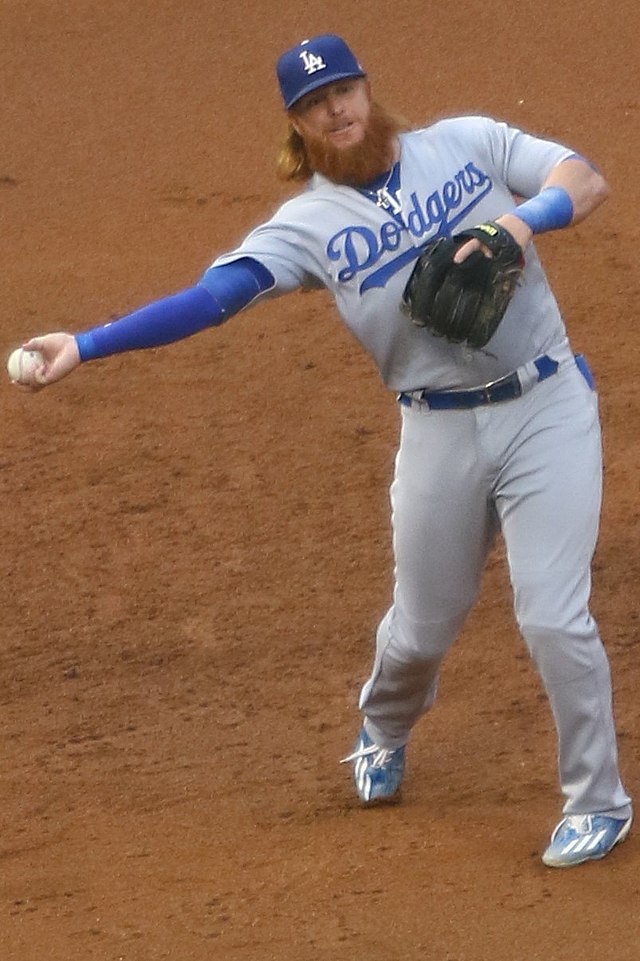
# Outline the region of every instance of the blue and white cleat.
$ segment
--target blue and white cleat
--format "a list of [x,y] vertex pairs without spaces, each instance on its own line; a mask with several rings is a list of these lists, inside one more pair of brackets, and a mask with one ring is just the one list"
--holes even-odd
[[363,727],[359,734],[353,753],[339,763],[352,763],[355,786],[360,800],[366,805],[397,802],[400,798],[400,788],[404,774],[405,746],[394,749],[385,749],[374,743]]
[[550,867],[569,867],[605,857],[615,845],[623,841],[629,832],[633,818],[617,819],[609,816],[593,814],[568,816],[559,823],[552,834],[549,845],[542,856],[543,863]]

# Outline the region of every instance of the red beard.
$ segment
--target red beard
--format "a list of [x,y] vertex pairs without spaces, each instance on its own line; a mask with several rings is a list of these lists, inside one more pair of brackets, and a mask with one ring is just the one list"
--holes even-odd
[[371,107],[371,111],[364,137],[359,144],[340,150],[322,138],[305,138],[304,143],[310,166],[316,171],[335,183],[351,186],[367,184],[391,168],[396,158],[395,154],[396,136],[403,127],[402,122],[391,115],[383,108],[374,102]]

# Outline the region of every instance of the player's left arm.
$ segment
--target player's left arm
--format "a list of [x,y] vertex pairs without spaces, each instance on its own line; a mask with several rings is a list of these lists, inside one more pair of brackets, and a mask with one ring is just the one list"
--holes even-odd
[[[593,166],[577,155],[573,155],[554,166],[543,183],[539,193],[519,205],[514,211],[496,218],[496,222],[500,224],[511,233],[524,251],[536,234],[559,229],[581,222],[606,200],[609,194],[608,183]],[[473,241],[460,248],[454,260],[460,262],[479,244]]]
[[605,179],[594,166],[581,157],[574,155],[556,165],[551,171],[544,183],[541,193],[547,188],[554,187],[564,189],[568,194],[572,203],[572,217],[568,225],[574,225],[585,219],[606,200],[610,192],[609,187]]

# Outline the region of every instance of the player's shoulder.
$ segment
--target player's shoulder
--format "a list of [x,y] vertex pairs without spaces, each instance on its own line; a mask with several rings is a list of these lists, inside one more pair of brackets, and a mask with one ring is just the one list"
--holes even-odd
[[299,190],[283,200],[271,213],[268,219],[261,225],[261,229],[272,227],[278,229],[304,224],[308,226],[315,224],[334,206],[336,190],[340,188],[315,174],[311,179],[301,186]]
[[316,191],[314,188],[314,177],[303,183],[295,192],[284,198],[274,212],[274,216],[279,217],[286,216],[295,211],[307,208],[309,205],[313,205],[317,198]]
[[496,119],[487,115],[473,114],[466,114],[462,115],[448,116],[435,119],[423,126],[417,127],[400,136],[405,138],[416,139],[431,139],[439,137],[457,139],[467,137],[471,138],[488,135],[501,123]]
[[406,150],[424,156],[425,152],[440,156],[458,157],[462,155],[473,156],[489,164],[503,154],[518,133],[517,129],[498,119],[480,114],[467,114],[437,118],[426,126],[415,129],[407,134]]
[[333,182],[321,174],[315,172],[301,189],[282,204],[280,210],[286,213],[293,211],[307,210],[327,202],[334,203],[337,194],[347,189]]

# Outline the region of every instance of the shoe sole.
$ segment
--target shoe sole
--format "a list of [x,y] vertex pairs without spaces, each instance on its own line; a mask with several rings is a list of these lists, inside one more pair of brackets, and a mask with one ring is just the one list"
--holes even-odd
[[598,855],[586,855],[578,860],[564,861],[554,861],[546,860],[543,854],[542,861],[545,866],[555,868],[568,868],[576,866],[592,861],[597,861],[602,859],[611,853],[615,847],[626,839],[630,831],[632,824],[632,819],[630,819],[608,850]]
[[401,801],[403,796],[400,789],[392,795],[387,797],[377,797],[370,800],[365,800],[359,797],[360,806],[364,808],[371,808],[398,805]]

